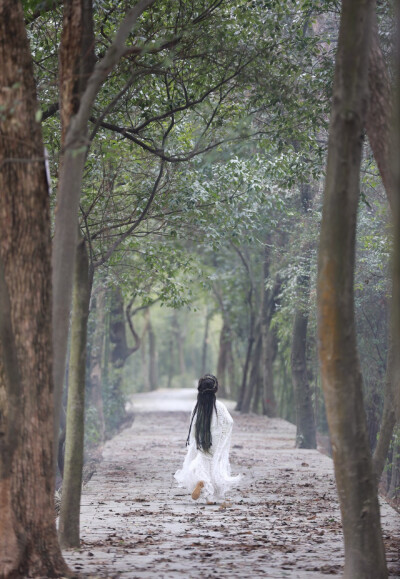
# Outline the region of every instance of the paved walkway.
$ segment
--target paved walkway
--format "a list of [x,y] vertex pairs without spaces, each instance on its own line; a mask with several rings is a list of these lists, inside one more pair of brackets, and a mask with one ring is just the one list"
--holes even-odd
[[[133,425],[105,445],[103,461],[84,491],[82,499],[82,549],[64,553],[72,569],[95,577],[172,579],[177,578],[265,578],[315,579],[342,573],[343,565],[342,534],[331,460],[317,451],[294,449],[295,427],[286,421],[253,415],[243,416],[233,413],[235,423],[232,442],[231,461],[233,473],[241,472],[244,476],[240,487],[230,495],[231,504],[211,506],[195,502],[174,484],[173,474],[181,465],[185,452],[188,417],[195,395],[191,390],[175,390],[136,395],[133,403],[137,412]],[[391,577],[400,577],[400,516],[389,506],[382,501],[382,520]]]

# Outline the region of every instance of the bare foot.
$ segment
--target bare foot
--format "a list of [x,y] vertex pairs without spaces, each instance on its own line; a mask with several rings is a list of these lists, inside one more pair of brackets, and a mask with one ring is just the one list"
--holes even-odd
[[194,490],[191,495],[193,500],[198,500],[200,496],[202,488],[204,487],[204,483],[203,481],[199,481],[196,486]]

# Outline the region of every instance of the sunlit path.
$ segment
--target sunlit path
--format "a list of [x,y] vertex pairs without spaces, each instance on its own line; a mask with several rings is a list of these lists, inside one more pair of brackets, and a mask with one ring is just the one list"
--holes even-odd
[[[337,505],[331,460],[316,451],[294,449],[295,427],[283,420],[251,415],[234,415],[235,424],[232,445],[231,460],[233,473],[241,472],[244,476],[241,487],[230,496],[231,505],[208,506],[195,503],[174,484],[172,475],[181,463],[186,450],[184,444],[194,392],[176,390],[137,395],[133,403],[138,412],[131,427],[106,444],[103,461],[83,493],[82,503],[82,550],[66,552],[66,558],[73,569],[93,576],[130,578],[217,577],[319,578],[342,573],[343,557],[340,517]],[[387,505],[382,505],[382,521],[387,544],[392,577],[398,577],[399,564],[394,545],[394,538],[399,542],[400,516]]]

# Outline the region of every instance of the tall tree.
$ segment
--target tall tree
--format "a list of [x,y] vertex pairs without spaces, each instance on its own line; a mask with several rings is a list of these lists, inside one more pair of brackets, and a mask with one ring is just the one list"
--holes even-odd
[[153,4],[155,0],[140,0],[137,4],[128,11],[117,32],[115,38],[103,58],[98,61],[81,97],[78,110],[70,122],[66,131],[64,152],[57,198],[57,207],[52,259],[53,267],[53,331],[55,410],[54,438],[58,440],[59,419],[67,349],[68,329],[72,295],[72,284],[78,227],[78,212],[85,161],[88,147],[88,124],[94,102],[101,86],[126,50],[125,43],[134,25],[144,10]]
[[[77,254],[74,275],[74,289],[72,315],[69,380],[66,426],[65,457],[59,531],[60,544],[64,547],[78,547],[80,543],[79,532],[80,503],[83,461],[84,427],[84,407],[87,327],[92,277],[92,271],[89,272],[89,264],[85,242],[82,238],[76,248]],[[63,24],[59,55],[60,71],[59,97],[61,124],[61,165],[63,161],[62,155],[66,136],[71,120],[79,109],[80,99],[95,64],[93,24],[93,11],[92,0],[64,0]],[[54,443],[59,447],[57,435]]]
[[357,350],[354,311],[354,278],[355,240],[361,157],[367,103],[368,57],[374,2],[370,0],[344,0],[342,6],[329,134],[328,155],[319,252],[318,293],[318,315],[319,349],[322,380],[331,439],[336,478],[342,517],[345,548],[345,577],[349,579],[378,579],[388,577],[381,531],[377,488],[370,454],[363,400],[362,379]]
[[69,573],[58,544],[54,517],[53,432],[53,394],[51,328],[51,260],[49,193],[44,160],[44,153],[32,63],[21,2],[13,0],[0,0],[0,195],[0,260],[4,266],[4,271],[0,270],[0,294],[2,309],[0,344],[0,446],[0,574],[2,578],[36,576],[61,576]]

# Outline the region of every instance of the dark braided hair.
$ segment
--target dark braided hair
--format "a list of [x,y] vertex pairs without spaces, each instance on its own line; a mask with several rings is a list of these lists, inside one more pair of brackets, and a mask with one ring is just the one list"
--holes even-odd
[[211,428],[211,422],[213,410],[217,413],[216,404],[216,393],[218,389],[218,380],[213,374],[207,374],[198,380],[198,392],[197,401],[192,416],[187,439],[186,445],[189,445],[191,431],[194,418],[197,414],[195,425],[195,437],[197,449],[207,453],[212,445]]

